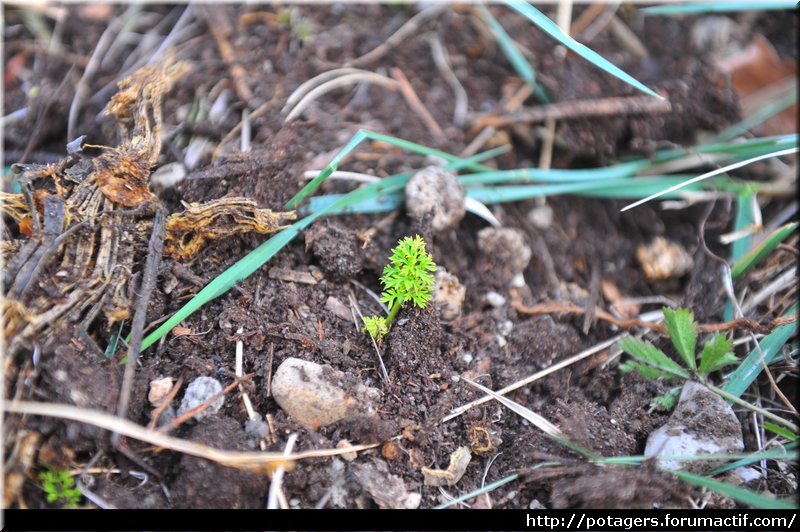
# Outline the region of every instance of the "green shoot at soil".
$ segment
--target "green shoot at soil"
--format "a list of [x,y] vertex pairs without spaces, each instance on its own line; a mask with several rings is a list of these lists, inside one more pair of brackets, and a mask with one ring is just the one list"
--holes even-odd
[[47,495],[47,502],[60,502],[66,508],[74,507],[79,500],[82,494],[80,490],[75,487],[73,478],[67,469],[57,471],[49,469],[39,473],[39,478],[42,482],[42,487]]
[[423,309],[431,297],[431,293],[434,283],[434,279],[430,272],[436,271],[436,265],[431,255],[425,251],[425,243],[420,235],[414,237],[406,237],[398,242],[397,246],[392,251],[390,262],[383,270],[383,275],[380,279],[384,289],[381,295],[381,301],[385,302],[389,308],[389,313],[387,317],[373,316],[363,318],[364,324],[363,330],[379,341],[388,333],[388,328],[400,309],[409,302]]
[[[629,337],[622,340],[619,345],[622,350],[634,358],[620,365],[622,372],[638,371],[644,377],[654,379],[660,377],[670,378],[675,377],[685,380],[695,379],[706,384],[709,374],[725,366],[739,362],[732,352],[732,343],[725,335],[718,333],[703,345],[699,368],[696,362],[697,326],[692,312],[687,309],[674,310],[664,307],[665,324],[670,337],[683,362],[683,366],[672,360],[662,351],[649,342]],[[674,389],[669,392],[654,399],[653,404],[671,409],[677,401],[679,389]]]

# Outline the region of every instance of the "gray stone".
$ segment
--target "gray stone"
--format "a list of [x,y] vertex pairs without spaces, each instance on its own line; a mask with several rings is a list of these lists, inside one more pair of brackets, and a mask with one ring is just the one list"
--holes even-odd
[[462,186],[454,174],[437,166],[429,166],[419,171],[409,179],[405,188],[406,209],[410,216],[417,219],[421,219],[432,212],[431,224],[434,232],[439,232],[456,227],[465,214],[465,194]]
[[[191,382],[187,388],[178,411],[178,416],[204,403],[224,389],[218,380],[210,377],[202,376]],[[201,420],[209,417],[218,412],[224,404],[225,397],[221,396],[205,409],[193,418],[197,420]]]
[[[704,454],[724,454],[741,452],[744,447],[741,426],[731,407],[724,399],[701,384],[693,381],[688,381],[684,386],[678,403],[672,415],[665,425],[651,433],[648,438],[644,454],[648,458],[658,456],[690,456]],[[702,474],[719,467],[723,462],[711,460],[658,460],[659,467],[666,470],[684,470]]]

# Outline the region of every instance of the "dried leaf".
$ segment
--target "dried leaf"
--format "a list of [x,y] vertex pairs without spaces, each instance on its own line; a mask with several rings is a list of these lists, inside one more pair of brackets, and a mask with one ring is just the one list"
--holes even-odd
[[421,470],[424,477],[424,485],[429,486],[453,486],[462,478],[471,459],[471,454],[468,447],[463,446],[454,451],[450,456],[450,464],[446,470],[435,470],[424,467]]
[[193,203],[187,205],[185,212],[171,215],[166,221],[165,251],[176,258],[186,258],[195,255],[209,241],[254,231],[262,234],[271,233],[283,228],[285,221],[297,219],[294,211],[276,213],[267,209],[259,209],[254,201],[244,198],[224,198],[203,204]]

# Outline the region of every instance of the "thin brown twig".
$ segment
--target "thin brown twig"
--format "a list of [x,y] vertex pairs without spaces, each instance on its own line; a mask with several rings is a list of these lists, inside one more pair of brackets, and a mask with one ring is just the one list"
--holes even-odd
[[547,105],[525,108],[510,114],[496,116],[480,114],[471,117],[476,127],[501,127],[519,123],[527,123],[540,122],[550,119],[568,119],[601,116],[656,113],[665,113],[671,111],[671,104],[666,100],[661,100],[648,96],[631,96],[629,97],[615,97],[585,100],[565,101]]
[[[776,318],[765,324],[760,323],[748,318],[738,318],[727,322],[702,324],[698,325],[698,332],[705,333],[714,333],[735,330],[744,330],[760,334],[770,334],[776,327],[796,322],[799,314]],[[518,312],[528,315],[537,315],[558,313],[578,315],[583,315],[586,311],[583,307],[564,301],[554,301],[532,306],[527,306],[518,301],[512,301],[512,307]],[[637,319],[619,319],[599,307],[596,310],[596,317],[612,324],[622,329],[643,328],[667,337],[668,333],[664,324],[653,323]]]
[[148,430],[155,430],[156,428],[159,417],[175,397],[185,381],[185,371],[179,378],[168,393],[164,398],[159,406],[154,410],[151,422],[147,425]]
[[[277,106],[282,98],[283,92],[283,86],[277,86],[271,99],[261,105],[249,115],[248,120],[252,122],[254,119],[259,117],[267,112]],[[232,130],[228,132],[220,142],[212,153],[212,161],[217,159],[222,148],[236,136],[241,130],[245,120],[241,120]]]
[[[253,97],[252,92],[248,86],[246,80],[246,72],[244,68],[236,59],[233,48],[228,40],[228,36],[232,29],[226,24],[220,22],[226,18],[219,16],[220,6],[213,6],[205,5],[198,11],[208,27],[216,43],[221,57],[227,63],[234,82],[234,86],[238,96],[247,106]],[[194,8],[198,9],[199,5]]]
[[402,71],[396,67],[391,68],[391,75],[399,84],[400,89],[404,97],[409,105],[422,119],[431,133],[440,138],[444,137],[444,133],[429,111],[425,107],[422,103],[408,80]]
[[176,417],[170,424],[161,427],[156,431],[162,433],[167,433],[175,429],[179,426],[203,411],[210,406],[213,402],[227,394],[241,383],[247,381],[253,377],[256,373],[250,373],[234,380],[233,382],[220,392],[211,397],[203,403],[185,412],[181,415]]
[[419,27],[430,18],[435,17],[449,7],[446,3],[441,3],[430,7],[422,11],[410,19],[392,35],[388,39],[371,51],[359,57],[349,61],[342,65],[348,67],[363,66],[382,57],[393,48],[404,41],[409,37],[416,34]]
[[420,117],[430,132],[437,137],[444,138],[444,132],[428,110],[419,98],[408,80],[402,70],[394,66],[391,70],[392,76],[400,85],[400,91],[408,104]]

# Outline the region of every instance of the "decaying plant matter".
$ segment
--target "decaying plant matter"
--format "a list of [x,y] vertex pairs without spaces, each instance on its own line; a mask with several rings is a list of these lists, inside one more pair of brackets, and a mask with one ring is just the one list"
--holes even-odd
[[[3,210],[17,225],[7,229],[2,246],[6,261],[3,324],[8,354],[20,348],[45,345],[57,328],[67,328],[67,333],[88,339],[86,331],[102,318],[106,329],[130,316],[135,290],[131,278],[141,270],[158,205],[157,198],[149,191],[149,177],[161,151],[162,101],[164,96],[188,69],[188,64],[168,60],[159,65],[142,68],[119,84],[120,89],[103,112],[117,121],[120,144],[93,158],[86,157],[78,147],[72,147],[67,157],[59,163],[47,165],[15,165],[16,176],[24,194],[4,194]],[[186,213],[173,215],[166,222],[166,250],[174,256],[184,258],[196,253],[206,241],[226,235],[251,231],[265,233],[279,230],[283,221],[294,219],[294,213],[275,213],[257,208],[254,202],[243,198],[226,198],[206,205],[189,205]]]

